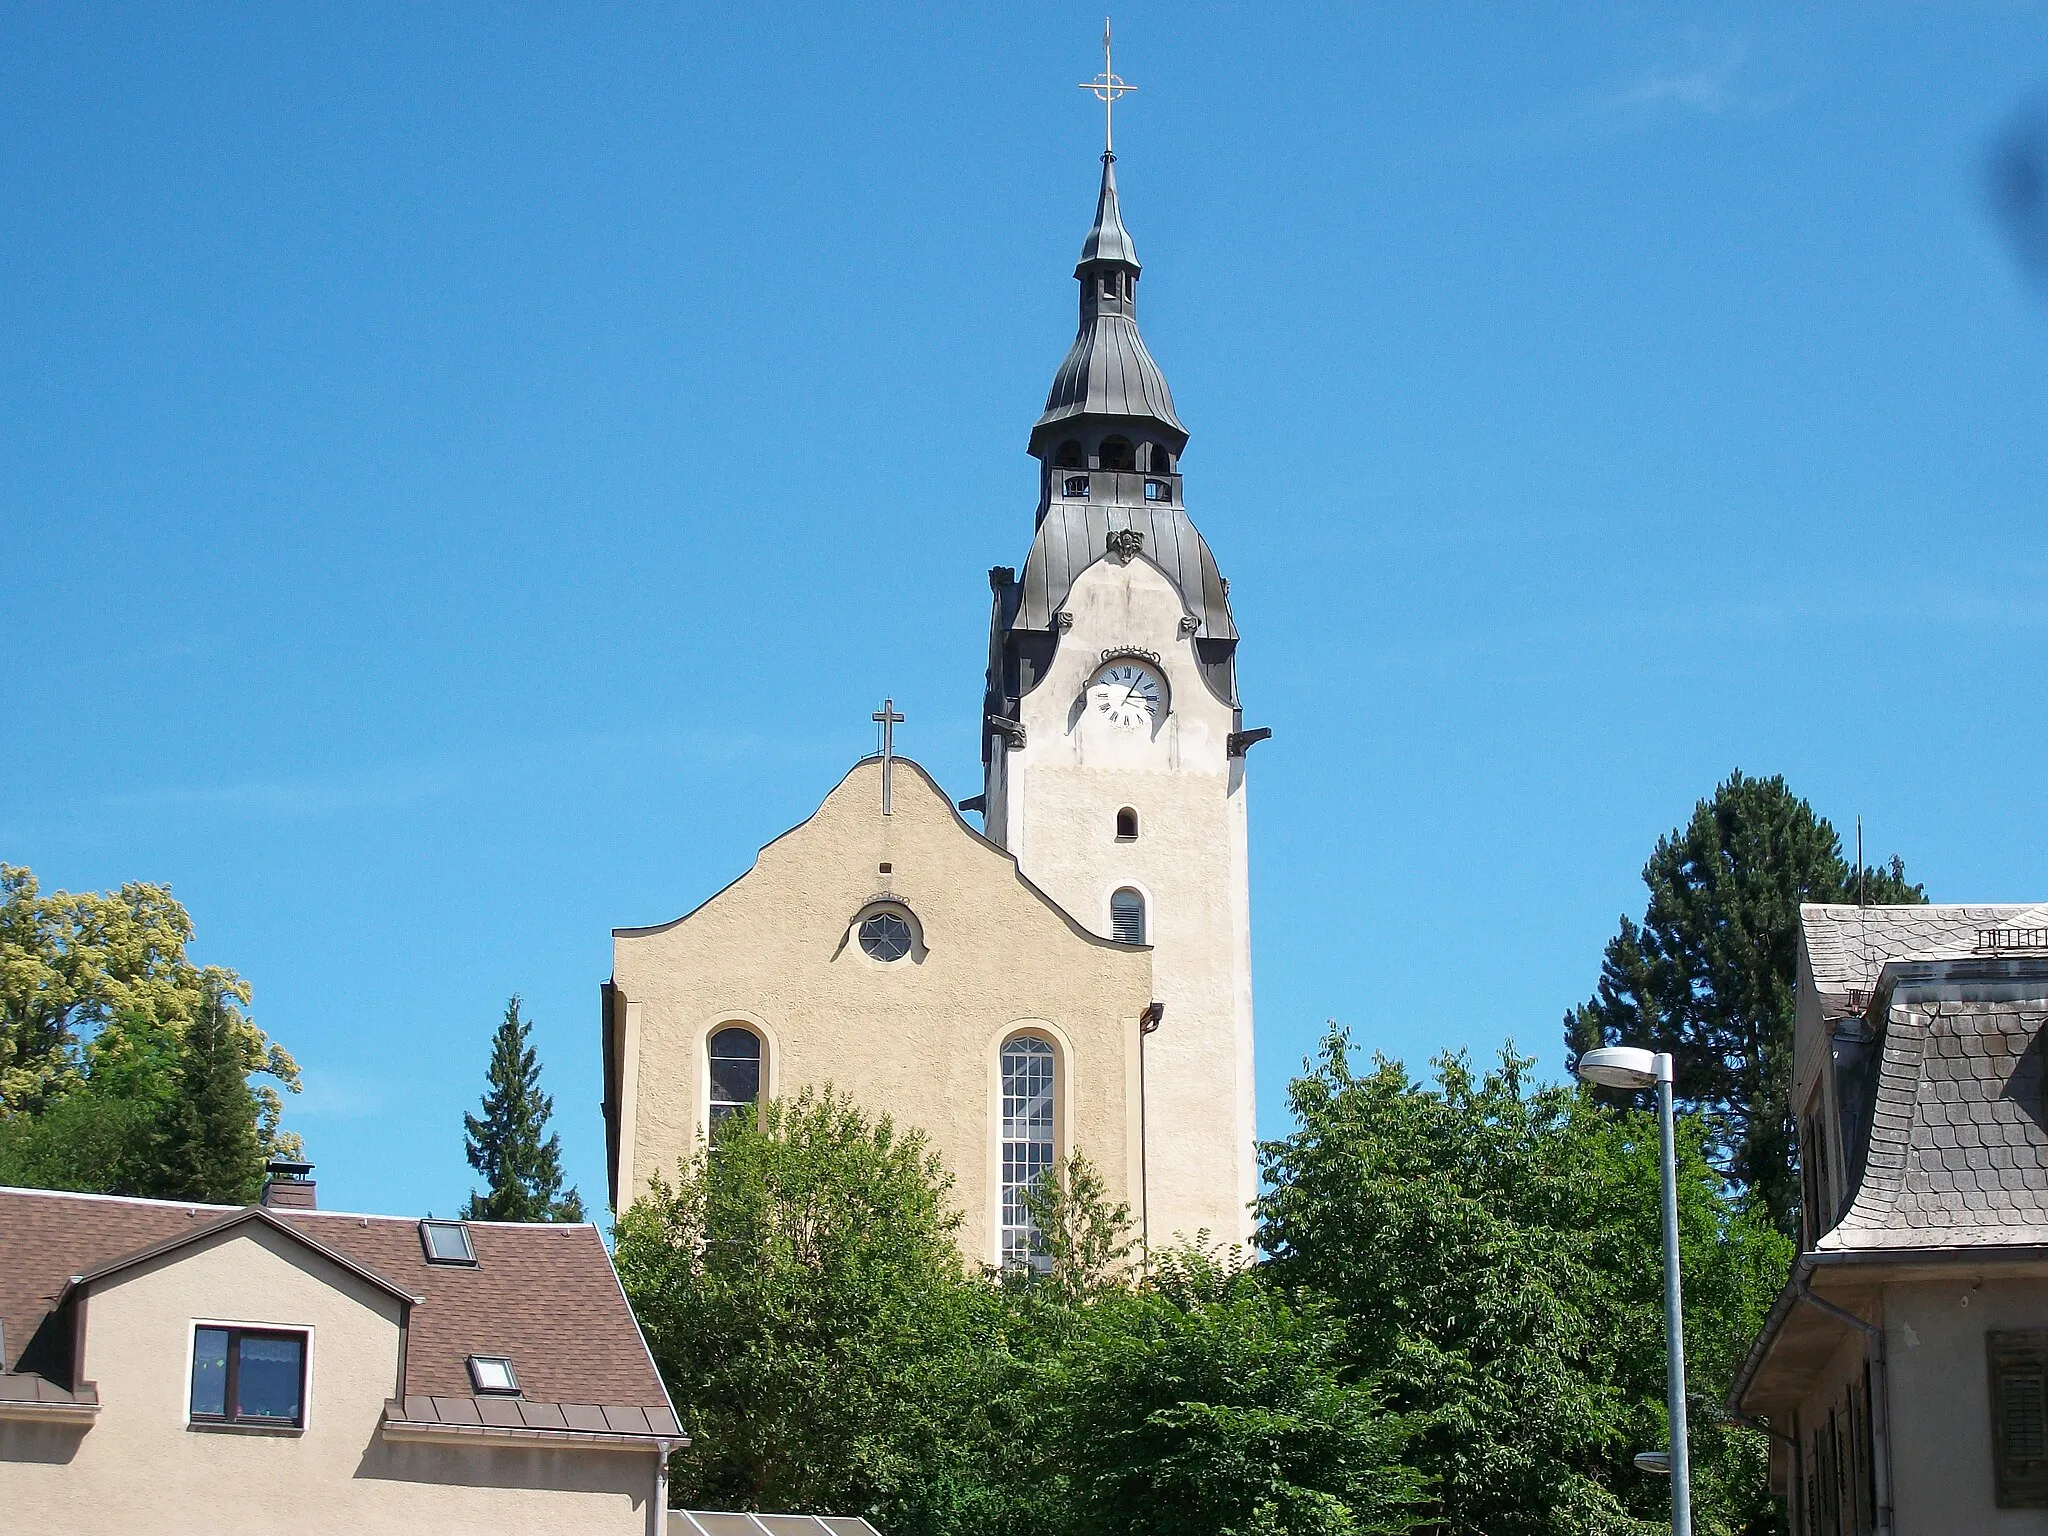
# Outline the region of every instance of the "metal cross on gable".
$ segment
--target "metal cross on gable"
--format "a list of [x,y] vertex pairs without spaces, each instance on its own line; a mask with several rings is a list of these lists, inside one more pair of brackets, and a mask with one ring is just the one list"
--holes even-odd
[[1111,61],[1111,31],[1109,18],[1105,17],[1104,37],[1105,70],[1091,81],[1079,83],[1079,88],[1092,91],[1105,105],[1105,155],[1113,155],[1112,113],[1115,101],[1119,96],[1136,91],[1137,87],[1125,82],[1113,72]]
[[895,724],[904,723],[906,717],[893,709],[893,699],[885,698],[883,709],[870,715],[880,728],[882,772],[881,785],[881,808],[884,815],[892,815],[893,728]]

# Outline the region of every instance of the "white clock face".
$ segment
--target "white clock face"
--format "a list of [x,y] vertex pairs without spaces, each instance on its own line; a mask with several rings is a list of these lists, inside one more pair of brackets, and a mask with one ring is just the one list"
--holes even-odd
[[1089,706],[1098,716],[1118,729],[1131,730],[1152,726],[1162,712],[1163,684],[1157,673],[1137,662],[1117,661],[1102,668],[1089,685]]

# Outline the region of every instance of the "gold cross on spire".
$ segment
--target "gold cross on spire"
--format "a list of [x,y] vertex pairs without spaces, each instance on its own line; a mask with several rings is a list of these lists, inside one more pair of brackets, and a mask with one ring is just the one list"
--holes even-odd
[[1113,72],[1111,61],[1111,32],[1109,18],[1105,18],[1104,43],[1105,69],[1092,81],[1080,83],[1079,88],[1092,91],[1105,104],[1105,156],[1113,156],[1112,114],[1115,101],[1120,95],[1136,91],[1137,87],[1125,82]]

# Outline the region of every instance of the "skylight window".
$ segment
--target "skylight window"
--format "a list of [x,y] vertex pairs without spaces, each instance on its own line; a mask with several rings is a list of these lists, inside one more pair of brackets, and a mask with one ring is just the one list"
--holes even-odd
[[463,1222],[429,1219],[420,1222],[421,1239],[428,1263],[474,1266],[477,1262],[469,1232]]
[[520,1390],[510,1358],[472,1355],[466,1360],[475,1391],[482,1394],[518,1395]]

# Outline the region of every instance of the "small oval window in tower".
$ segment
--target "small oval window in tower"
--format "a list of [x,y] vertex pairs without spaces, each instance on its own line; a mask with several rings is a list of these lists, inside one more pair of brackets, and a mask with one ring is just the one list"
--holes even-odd
[[1120,436],[1113,436],[1103,440],[1099,452],[1100,465],[1104,470],[1129,471],[1135,469],[1135,455],[1133,446],[1129,440]]
[[1116,837],[1118,841],[1135,841],[1138,836],[1138,815],[1134,808],[1126,807],[1118,811],[1116,817]]
[[1116,941],[1131,944],[1146,943],[1146,919],[1144,898],[1136,890],[1124,888],[1114,892],[1110,900],[1112,936]]
[[1085,456],[1082,444],[1077,440],[1068,440],[1061,443],[1056,452],[1055,459],[1055,467],[1065,469],[1085,468]]

